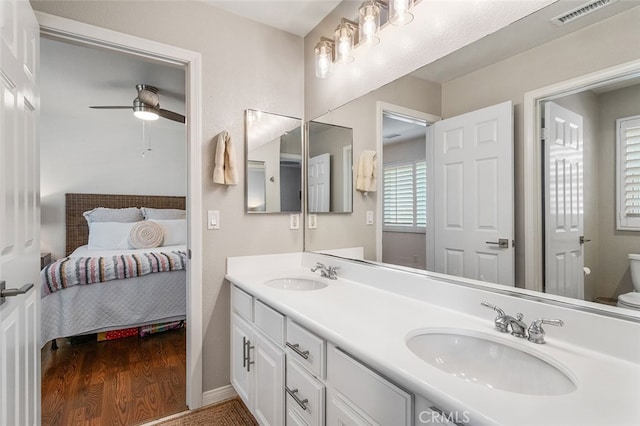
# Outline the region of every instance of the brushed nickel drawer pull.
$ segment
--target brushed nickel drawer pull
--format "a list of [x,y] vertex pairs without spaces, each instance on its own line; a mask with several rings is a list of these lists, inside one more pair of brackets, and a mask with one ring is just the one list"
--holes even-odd
[[302,352],[299,348],[299,344],[292,344],[288,342],[286,342],[286,346],[290,348],[297,354],[303,358],[306,359],[310,358],[309,357],[309,350],[303,351]]
[[308,399],[300,400],[296,393],[298,393],[298,389],[297,388],[292,390],[285,386],[285,388],[286,392],[290,395],[301,408],[306,411],[307,407]]

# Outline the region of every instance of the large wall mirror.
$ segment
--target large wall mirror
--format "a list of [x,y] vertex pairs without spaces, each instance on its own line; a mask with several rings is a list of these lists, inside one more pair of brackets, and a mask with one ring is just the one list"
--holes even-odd
[[245,206],[247,213],[280,213],[285,212],[298,213],[302,211],[302,123],[300,119],[250,109],[245,111],[246,139],[246,171]]
[[[629,254],[640,253],[640,232],[616,229],[616,120],[640,115],[640,87],[633,77],[640,74],[640,50],[621,47],[640,44],[640,1],[614,3],[564,26],[553,25],[551,19],[576,6],[573,2],[557,2],[471,45],[313,120],[353,128],[353,159],[364,150],[376,150],[379,157],[378,192],[353,194],[353,215],[329,217],[317,222],[318,231],[305,234],[305,249],[316,252],[362,246],[365,260],[467,277],[547,293],[541,297],[566,303],[572,299],[590,303],[575,302],[601,312],[630,312],[626,308],[604,306],[633,291]],[[458,150],[464,156],[465,139],[449,137],[444,145],[437,145],[437,126],[501,106],[507,108],[507,128],[512,138],[506,159],[492,154],[475,160],[474,166],[463,170],[449,165],[441,152]],[[543,116],[552,103],[583,117],[583,135],[579,142],[583,156],[577,174],[549,172],[549,163],[572,165],[573,158],[543,157],[543,144],[532,142],[541,131]],[[495,118],[477,119],[470,127],[476,146],[498,140],[500,124],[487,126]],[[559,223],[552,216],[565,225],[579,219],[584,226],[576,231],[573,249],[562,252],[558,248]],[[451,243],[454,227],[478,230],[477,244],[463,251]],[[587,85],[549,91],[542,99],[529,99],[527,94],[544,87],[552,88],[566,81],[590,81]],[[606,75],[596,82],[596,73],[623,64],[619,76]],[[525,121],[525,110],[533,108],[534,122]],[[367,211],[375,213],[374,225],[366,225]],[[508,225],[497,233],[488,232],[503,222],[502,215]],[[552,196],[561,209],[550,210]],[[579,195],[579,199],[560,197],[570,193]],[[510,268],[509,278],[500,277],[501,272]],[[512,188],[498,189],[507,179]],[[470,194],[475,203],[469,205],[464,197]],[[497,258],[504,253],[509,253],[504,262]],[[560,130],[568,133],[575,129],[570,126]],[[567,185],[560,188],[557,178]],[[462,184],[466,176],[471,185]]]
[[308,190],[307,195],[308,199],[307,203],[308,213],[350,213],[352,209],[353,185],[353,166],[352,146],[353,130],[350,128],[312,120],[308,125],[308,148],[307,163],[308,173],[307,184]]

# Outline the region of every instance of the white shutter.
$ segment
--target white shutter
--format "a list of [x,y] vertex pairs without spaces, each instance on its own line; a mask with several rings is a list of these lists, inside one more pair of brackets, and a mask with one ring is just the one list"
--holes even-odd
[[618,166],[617,170],[618,218],[618,229],[640,231],[640,116],[628,117],[617,120],[617,136]]
[[383,186],[384,193],[383,202],[383,223],[385,230],[412,232],[423,232],[426,225],[426,162],[414,163],[398,163],[384,166]]

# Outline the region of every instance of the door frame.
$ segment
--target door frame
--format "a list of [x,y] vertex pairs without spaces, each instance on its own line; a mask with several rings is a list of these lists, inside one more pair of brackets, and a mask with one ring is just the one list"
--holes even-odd
[[[383,127],[383,115],[385,111],[407,116],[426,121],[426,132],[427,180],[427,188],[429,188],[429,182],[433,182],[433,143],[427,143],[434,133],[428,128],[434,123],[441,120],[441,117],[431,114],[390,103],[381,101],[376,101],[376,151],[378,154],[378,160],[377,168],[378,172],[377,187],[376,217],[378,218],[375,222],[376,262],[382,262],[383,219],[383,187],[384,183],[383,174],[383,144],[384,140]],[[432,221],[427,220],[426,235],[433,235],[433,225]],[[433,217],[433,207],[427,204],[427,218]],[[429,251],[429,242],[427,245],[427,264],[429,264],[429,253],[433,253],[433,247]],[[427,189],[427,198],[429,198],[430,189]]]
[[596,86],[619,79],[623,79],[640,73],[640,60],[634,60],[537,89],[524,93],[524,234],[524,289],[543,292],[544,262],[544,254],[542,198],[543,194],[542,181],[542,148],[540,123],[541,119],[541,102],[585,90],[589,87]]
[[202,209],[202,165],[200,155],[202,151],[202,134],[201,89],[202,85],[201,54],[150,40],[37,11],[34,11],[40,27],[40,34],[54,39],[145,58],[161,63],[184,67],[186,75],[186,132],[188,175],[187,185],[188,217],[188,247],[191,267],[187,269],[187,317],[188,323],[186,341],[187,364],[186,385],[186,403],[191,410],[201,407],[203,398],[202,385],[203,310],[202,271],[202,232],[203,228]]

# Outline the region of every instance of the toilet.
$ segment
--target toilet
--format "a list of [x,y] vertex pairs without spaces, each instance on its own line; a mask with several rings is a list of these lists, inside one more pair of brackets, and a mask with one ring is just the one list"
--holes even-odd
[[628,256],[630,264],[630,270],[634,291],[629,293],[623,294],[619,296],[617,306],[631,309],[640,310],[640,254],[629,254]]

